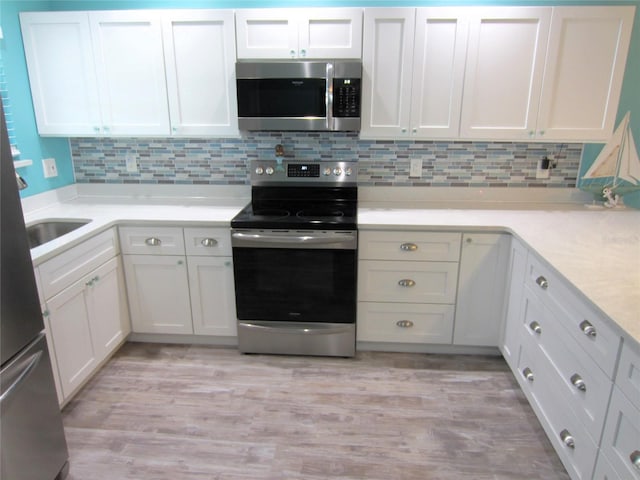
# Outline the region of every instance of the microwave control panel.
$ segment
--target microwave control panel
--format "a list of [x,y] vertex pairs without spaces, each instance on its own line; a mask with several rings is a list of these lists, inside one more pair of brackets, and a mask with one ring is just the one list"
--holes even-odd
[[335,78],[333,84],[333,117],[360,117],[361,78]]

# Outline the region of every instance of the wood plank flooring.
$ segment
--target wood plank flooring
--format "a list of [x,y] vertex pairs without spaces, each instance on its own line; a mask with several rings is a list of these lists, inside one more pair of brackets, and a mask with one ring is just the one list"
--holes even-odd
[[243,355],[232,349],[203,346],[127,343],[62,412],[70,451],[70,480],[194,480],[274,480],[369,479],[373,480],[488,479],[569,479],[566,473],[503,359],[496,357],[361,352],[353,359]]

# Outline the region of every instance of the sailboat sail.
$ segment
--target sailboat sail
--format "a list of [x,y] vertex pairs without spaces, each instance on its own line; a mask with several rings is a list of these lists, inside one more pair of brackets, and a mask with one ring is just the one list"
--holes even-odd
[[[607,187],[620,190],[626,190],[626,187],[636,186],[640,184],[640,161],[633,136],[630,127],[630,111],[625,116],[610,140],[605,146],[592,165],[583,176],[583,180],[598,179],[606,179],[606,184],[589,182],[582,185],[585,187],[596,187],[600,189]],[[632,185],[620,184],[622,180]]]

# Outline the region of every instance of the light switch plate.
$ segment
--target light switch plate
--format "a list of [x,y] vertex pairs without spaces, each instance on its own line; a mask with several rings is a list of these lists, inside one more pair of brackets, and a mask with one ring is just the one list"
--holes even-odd
[[411,159],[410,164],[410,172],[409,176],[412,177],[416,177],[420,178],[422,175],[422,159]]
[[138,172],[137,162],[135,156],[132,154],[128,154],[125,156],[126,170],[126,171],[130,173],[134,173]]
[[44,178],[50,178],[58,176],[57,166],[56,163],[55,158],[48,158],[42,160],[43,170],[44,174]]

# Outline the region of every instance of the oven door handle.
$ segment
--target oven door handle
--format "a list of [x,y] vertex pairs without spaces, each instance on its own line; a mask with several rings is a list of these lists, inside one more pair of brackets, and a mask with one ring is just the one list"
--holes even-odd
[[280,235],[253,233],[233,232],[231,236],[232,238],[232,246],[241,247],[269,247],[276,248],[280,246],[287,248],[303,248],[311,246],[317,247],[336,248],[346,248],[355,249],[357,238],[356,234],[352,232],[336,235],[327,236],[310,234],[292,235]]
[[327,335],[343,333],[351,328],[353,324],[346,324],[343,326],[326,326],[319,324],[311,323],[302,325],[298,324],[296,326],[288,325],[284,326],[276,322],[272,322],[274,326],[244,321],[240,321],[239,323],[243,328],[247,328],[256,331],[276,331],[279,333],[303,335]]

